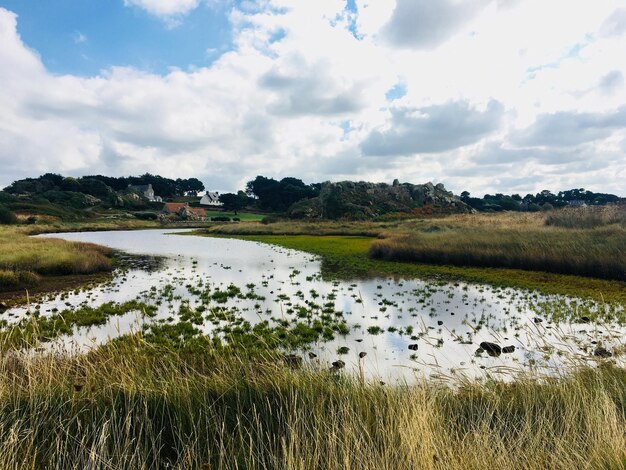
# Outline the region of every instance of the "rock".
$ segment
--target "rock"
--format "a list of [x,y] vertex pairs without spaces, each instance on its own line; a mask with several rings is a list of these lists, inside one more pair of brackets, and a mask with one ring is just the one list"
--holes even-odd
[[312,352],[309,352],[308,355],[310,359],[315,359],[317,356],[318,355]]
[[417,351],[418,349],[418,344],[414,343],[413,344],[409,344],[408,347],[409,350]]
[[299,219],[351,219],[355,220],[370,219],[384,214],[401,212],[409,213],[428,205],[430,212],[441,213],[472,213],[473,209],[451,193],[441,183],[434,187],[432,183],[420,185],[415,185],[394,180],[392,185],[382,183],[354,182],[347,181],[332,183],[323,183],[318,197],[298,201],[288,209],[287,214],[290,218]]
[[586,316],[583,316],[580,318],[580,322],[583,323],[589,323],[590,321],[590,317]]
[[515,346],[513,345],[509,345],[511,346],[506,346],[502,348],[502,353],[508,354],[509,353],[513,353],[515,350]]
[[341,369],[345,367],[345,362],[341,360],[336,360],[338,361],[332,362],[332,369],[337,370]]
[[536,323],[540,323],[543,322],[543,319],[539,317],[536,317],[532,320]]
[[597,348],[596,348],[593,354],[597,357],[606,358],[611,357],[614,355],[604,347],[599,347]]
[[365,357],[368,354],[365,352],[360,352],[359,354],[359,358],[361,358],[361,359]]
[[502,349],[501,346],[495,343],[487,342],[481,342],[480,344],[480,348],[481,348],[491,356],[498,356],[502,353]]
[[8,310],[9,306],[4,303],[0,302],[0,313],[3,313]]
[[286,364],[290,367],[295,368],[299,368],[301,367],[303,362],[303,358],[299,356],[294,354],[289,354],[291,355],[285,355],[283,359]]
[[443,321],[439,320],[438,322],[437,320],[437,324],[440,326],[444,325],[443,324]]

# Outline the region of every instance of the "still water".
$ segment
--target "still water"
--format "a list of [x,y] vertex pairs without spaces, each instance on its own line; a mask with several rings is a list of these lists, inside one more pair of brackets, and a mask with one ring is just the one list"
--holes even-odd
[[[156,306],[156,316],[148,317],[138,311],[112,317],[106,325],[78,328],[71,337],[60,338],[53,346],[83,348],[102,343],[115,336],[150,328],[150,324],[175,324],[182,307],[203,312],[218,308],[252,324],[266,320],[270,326],[331,317],[334,324],[343,324],[343,330],[309,345],[307,351],[293,351],[316,367],[326,367],[340,359],[349,373],[356,373],[361,366],[367,376],[385,381],[413,381],[418,377],[453,379],[460,377],[507,377],[514,371],[536,369],[554,373],[574,364],[600,361],[592,353],[600,346],[614,351],[622,347],[623,325],[615,319],[623,315],[623,306],[610,306],[588,300],[542,295],[529,291],[472,284],[384,278],[337,281],[323,279],[320,273],[321,261],[310,254],[249,241],[180,235],[181,230],[145,230],[51,234],[46,236],[104,245],[127,253],[162,258],[160,263],[116,271],[111,282],[69,293],[48,296],[34,304],[13,309],[6,313],[13,322],[36,310],[45,315],[80,306],[137,300]],[[483,340],[514,348],[513,352],[492,357],[477,350]],[[220,324],[208,320],[197,327],[209,334],[228,320],[227,316]],[[612,318],[589,323],[585,317],[596,316]],[[235,295],[218,297],[216,293],[239,292]]]

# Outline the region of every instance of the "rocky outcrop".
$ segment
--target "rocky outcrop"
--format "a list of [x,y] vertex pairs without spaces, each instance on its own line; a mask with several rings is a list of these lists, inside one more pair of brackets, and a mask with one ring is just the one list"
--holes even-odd
[[292,218],[315,219],[368,219],[391,213],[410,213],[425,207],[434,212],[445,213],[464,213],[473,212],[471,208],[450,192],[441,184],[434,185],[430,182],[419,185],[404,183],[394,180],[393,184],[345,181],[336,183],[324,183],[318,197],[297,202],[289,208],[288,215]]

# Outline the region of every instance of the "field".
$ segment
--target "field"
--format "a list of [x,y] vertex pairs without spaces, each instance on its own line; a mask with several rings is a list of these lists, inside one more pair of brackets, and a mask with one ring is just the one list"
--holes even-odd
[[[33,354],[40,341],[69,328],[101,323],[128,310],[149,308],[138,304],[104,305],[99,309],[84,308],[46,319],[37,315],[0,338],[0,468],[137,468],[362,469],[573,468],[625,468],[626,456],[626,371],[615,364],[622,351],[615,348],[613,357],[575,362],[567,375],[546,377],[532,371],[512,372],[507,381],[488,379],[451,382],[423,379],[414,384],[388,384],[354,375],[302,353],[303,360],[294,361],[278,347],[269,347],[270,333],[242,325],[229,330],[232,338],[239,337],[242,343],[230,345],[193,332],[194,319],[223,315],[220,310],[186,310],[187,320],[124,336],[86,351],[46,350]],[[422,219],[369,222],[298,222],[218,224],[201,229],[201,235],[238,237],[310,252],[322,257],[322,275],[330,279],[350,279],[372,276],[458,280],[592,298],[615,307],[626,305],[626,285],[623,278],[626,229],[617,218],[562,214],[480,214]],[[112,267],[108,250],[96,246],[26,237],[28,227],[0,227],[0,268],[25,284],[67,273],[106,272]],[[61,225],[58,229],[115,228],[103,222],[90,227]],[[135,220],[122,228],[154,227]]]

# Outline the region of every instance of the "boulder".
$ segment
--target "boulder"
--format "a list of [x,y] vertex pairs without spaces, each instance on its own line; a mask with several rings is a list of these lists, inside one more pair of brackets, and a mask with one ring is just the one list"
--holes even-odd
[[501,356],[502,350],[501,346],[495,343],[487,342],[481,342],[480,344],[480,348],[484,350],[488,354],[493,357]]
[[594,350],[594,356],[602,358],[608,358],[613,356],[613,354],[605,348],[603,347],[599,347]]

